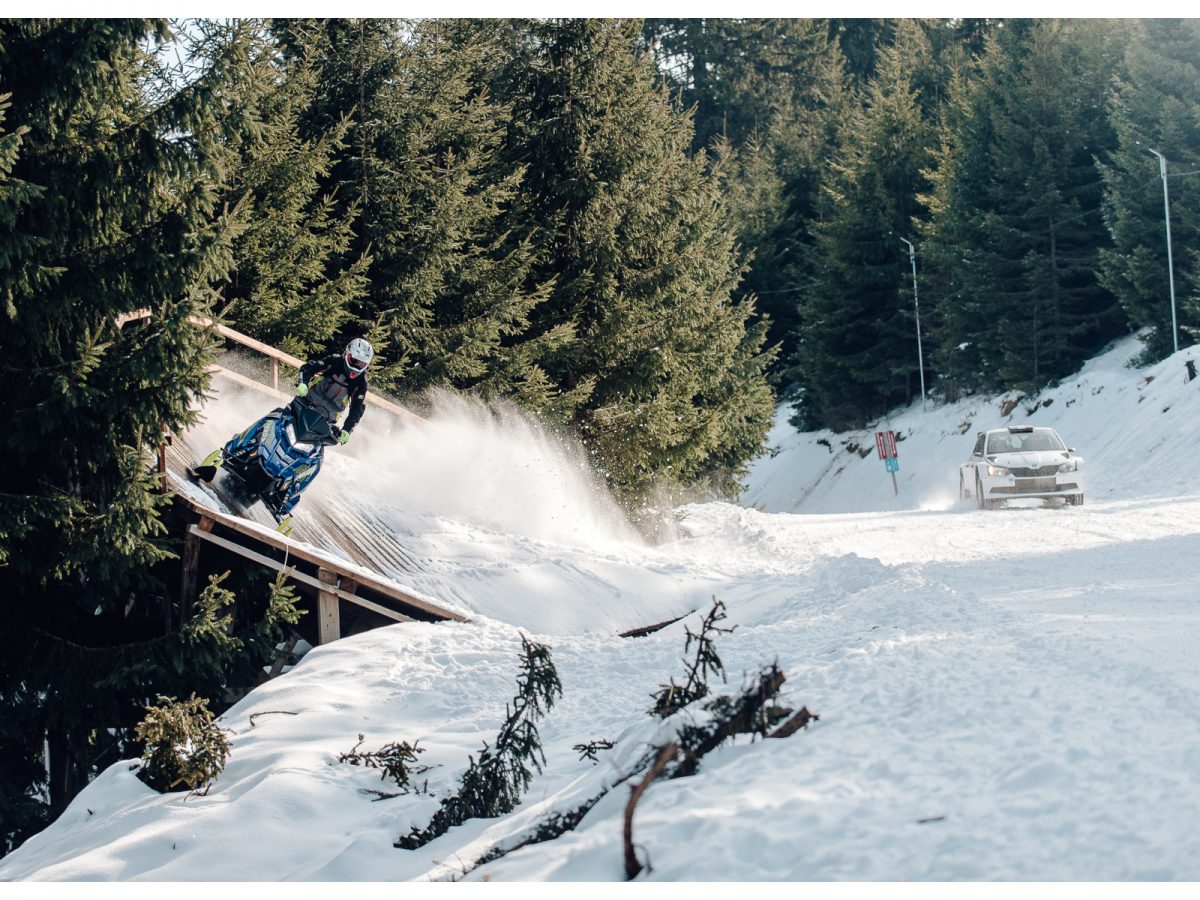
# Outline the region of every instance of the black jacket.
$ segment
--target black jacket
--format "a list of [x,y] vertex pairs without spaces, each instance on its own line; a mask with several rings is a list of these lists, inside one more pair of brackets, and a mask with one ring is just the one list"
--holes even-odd
[[335,423],[341,412],[350,406],[342,430],[351,431],[362,417],[365,407],[365,397],[368,390],[366,372],[352,378],[340,352],[323,358],[308,361],[300,370],[300,380],[309,386],[308,400],[328,417],[331,423]]

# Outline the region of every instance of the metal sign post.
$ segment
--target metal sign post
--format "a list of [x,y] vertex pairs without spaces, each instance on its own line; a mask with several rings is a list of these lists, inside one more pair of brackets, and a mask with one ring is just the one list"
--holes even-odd
[[894,430],[883,432],[876,432],[875,436],[879,458],[885,462],[885,469],[891,476],[894,490],[894,494],[898,496],[898,488],[896,473],[899,469],[898,454]]

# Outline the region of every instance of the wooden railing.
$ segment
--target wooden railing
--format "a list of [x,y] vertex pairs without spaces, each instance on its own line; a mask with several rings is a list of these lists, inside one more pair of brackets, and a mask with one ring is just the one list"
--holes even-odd
[[[268,357],[271,363],[271,386],[266,385],[218,365],[209,366],[208,371],[228,378],[244,386],[263,391],[285,400],[287,395],[279,390],[279,363],[283,363],[298,371],[304,365],[305,361],[255,339],[223,324],[204,317],[192,316],[192,322],[210,328],[229,340],[247,347]],[[404,419],[415,421],[424,421],[421,417],[407,409],[374,393],[368,392],[365,399],[367,403],[387,410]],[[131,322],[150,318],[151,312],[148,308],[119,316],[116,325],[120,328]]]

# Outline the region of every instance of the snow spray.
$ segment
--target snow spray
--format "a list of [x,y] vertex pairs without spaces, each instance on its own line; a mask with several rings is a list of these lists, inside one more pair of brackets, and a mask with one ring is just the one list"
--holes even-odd
[[385,411],[369,406],[363,421],[366,433],[361,443],[356,430],[354,454],[359,463],[359,489],[378,502],[418,510],[504,532],[566,544],[587,546],[610,542],[642,542],[589,466],[581,445],[543,426],[535,417],[504,402],[485,403],[447,390],[431,391],[425,421],[403,423]]
[[[427,527],[414,519],[453,519],[501,532],[577,546],[644,542],[589,465],[581,444],[544,426],[532,415],[502,401],[483,402],[445,389],[427,393],[427,410],[421,422],[405,419],[370,403],[348,446],[327,449],[321,473],[298,506],[298,514],[317,504],[348,503],[375,510],[380,518],[414,529]],[[292,384],[280,382],[283,399],[215,377],[197,423],[188,433],[191,447],[215,449],[262,416],[290,400]],[[221,364],[259,382],[270,382],[268,370],[245,354],[224,354]]]

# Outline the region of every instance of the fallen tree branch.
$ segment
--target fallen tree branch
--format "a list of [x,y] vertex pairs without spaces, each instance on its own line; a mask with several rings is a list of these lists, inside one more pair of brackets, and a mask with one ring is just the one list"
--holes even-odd
[[683,757],[679,764],[667,777],[674,779],[694,774],[702,757],[717,747],[728,738],[740,733],[754,733],[765,735],[766,729],[765,709],[787,678],[775,663],[760,671],[757,685],[745,690],[733,698],[719,697],[706,707],[714,711],[716,718],[706,726],[684,728],[680,734],[680,742],[683,748]]
[[767,737],[772,738],[785,738],[806,727],[809,722],[819,720],[819,715],[811,712],[805,705]]
[[642,781],[632,790],[624,812],[624,829],[623,833],[625,870],[627,880],[633,880],[644,867],[637,858],[632,838],[632,826],[634,810],[640,798],[648,786],[661,775],[667,765],[679,749],[679,745],[673,742],[663,748],[653,766]]
[[[665,757],[662,770],[656,771],[653,778],[647,776],[638,789],[639,793],[656,778],[661,777],[682,749],[684,757],[678,768],[666,774],[672,778],[694,773],[698,767],[700,758],[733,734],[749,732],[765,736],[770,709],[768,705],[787,678],[773,663],[760,672],[757,681],[735,696],[720,696],[705,706],[715,717],[705,726],[680,725],[676,739],[665,747],[652,747],[631,766],[628,772],[600,792],[569,811],[551,813],[530,832],[507,845],[499,844],[475,861],[468,871],[505,856],[518,849],[552,840],[576,828],[589,811],[614,788],[632,779]],[[771,736],[783,736],[778,733],[801,718],[798,712]],[[666,754],[666,748],[674,746],[675,753]]]

